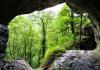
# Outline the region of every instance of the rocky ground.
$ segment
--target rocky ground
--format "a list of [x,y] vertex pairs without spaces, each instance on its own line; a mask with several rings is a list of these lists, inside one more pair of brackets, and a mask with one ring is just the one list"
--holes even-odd
[[97,54],[99,53],[94,53],[94,51],[90,51],[76,50],[69,50],[71,51],[67,51],[54,61],[49,68],[41,69],[43,68],[36,69],[32,69],[28,63],[24,60],[23,59],[19,60],[9,61],[0,61],[0,70],[100,70],[100,58]]
[[96,55],[93,51],[82,51],[76,50],[72,50],[70,51],[66,51],[66,53],[64,54],[56,60],[54,62],[52,65],[52,67],[48,70],[100,70],[100,58],[97,56]]
[[30,66],[26,61],[22,59],[22,60],[9,61],[0,61],[0,70],[33,70]]

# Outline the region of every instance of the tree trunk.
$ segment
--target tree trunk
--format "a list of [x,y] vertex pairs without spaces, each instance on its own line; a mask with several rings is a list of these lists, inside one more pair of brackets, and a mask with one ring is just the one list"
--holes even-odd
[[73,35],[74,33],[74,25],[73,21],[74,19],[74,15],[72,11],[71,12],[71,30]]
[[46,23],[42,22],[42,53],[43,57],[44,57],[46,49],[46,29],[45,24]]
[[[71,29],[72,33],[74,36],[74,44],[76,43],[76,38],[74,25],[73,19],[74,21],[74,15],[72,11],[71,12]],[[74,45],[74,46],[74,48],[78,47]]]
[[82,14],[80,14],[81,21],[80,24],[80,41],[81,43],[81,39],[82,29]]

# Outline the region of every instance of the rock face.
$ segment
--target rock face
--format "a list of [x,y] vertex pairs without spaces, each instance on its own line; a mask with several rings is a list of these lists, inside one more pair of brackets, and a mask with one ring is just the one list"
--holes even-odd
[[23,59],[21,60],[9,61],[0,61],[0,70],[33,70],[27,62]]
[[[77,41],[74,41],[71,46],[71,47],[75,49],[86,50],[94,50],[96,48],[96,44],[93,30],[91,26],[84,26],[86,27],[82,27],[81,34],[83,36],[84,36],[81,40]],[[77,35],[79,35],[78,32]]]
[[4,58],[4,55],[6,51],[6,45],[7,47],[6,43],[8,39],[8,30],[7,26],[3,25],[5,24],[0,24],[0,60],[3,56]]
[[74,50],[70,50],[72,51],[68,51],[56,60],[54,62],[51,68],[49,69],[52,70],[99,70],[100,68],[100,57],[96,57],[93,51],[82,51],[76,50],[78,51]]
[[29,13],[35,10],[40,10],[48,7],[53,6],[55,5],[64,2],[61,0],[12,0],[8,1],[4,0],[0,0],[0,21],[2,24],[6,23],[4,24],[8,24],[8,23],[11,19],[17,15],[27,13]]

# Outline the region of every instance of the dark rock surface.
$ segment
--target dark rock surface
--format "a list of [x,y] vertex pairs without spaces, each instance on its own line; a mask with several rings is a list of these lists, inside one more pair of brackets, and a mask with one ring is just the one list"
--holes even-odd
[[9,61],[0,61],[0,70],[33,70],[27,62],[23,59],[21,60]]
[[0,25],[0,60],[1,60],[3,56],[4,58],[5,51],[6,53],[7,44],[6,44],[8,40],[8,29],[5,25],[1,24]]
[[[94,35],[93,30],[91,26],[86,26],[82,28],[81,33],[82,36],[85,36],[80,40],[76,41],[76,40],[72,43],[71,47],[75,49],[86,50],[94,50],[95,49],[97,44],[96,44]],[[80,35],[80,34],[76,34],[79,35]]]
[[94,55],[96,54],[92,51],[84,51],[80,50],[82,51],[76,50],[70,50],[72,51],[68,51],[56,60],[54,62],[51,68],[49,69],[52,70],[100,70],[100,57]]
[[63,0],[0,0],[0,23],[2,24],[6,23],[4,24],[8,24],[9,21],[11,21],[11,19],[15,17],[17,15],[28,13],[30,13],[36,10],[41,10],[45,8],[53,6],[58,4],[64,2]]

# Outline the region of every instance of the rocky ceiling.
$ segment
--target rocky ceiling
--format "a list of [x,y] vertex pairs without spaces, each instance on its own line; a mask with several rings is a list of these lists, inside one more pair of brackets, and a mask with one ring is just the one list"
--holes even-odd
[[41,10],[45,8],[50,7],[63,2],[62,0],[0,0],[0,22],[3,23],[7,24],[11,19],[17,15],[21,14],[28,13],[32,12],[36,10]]
[[91,15],[92,15],[92,17],[96,19],[98,21],[100,21],[99,18],[100,20],[100,15],[99,17],[100,13],[100,9],[99,4],[100,6],[100,0],[0,0],[0,22],[4,23],[8,23],[11,19],[17,15],[27,13],[29,13],[35,10],[39,10],[49,7],[56,5],[60,3],[66,2],[70,7],[79,13],[79,11],[82,12],[86,11],[87,12]]

